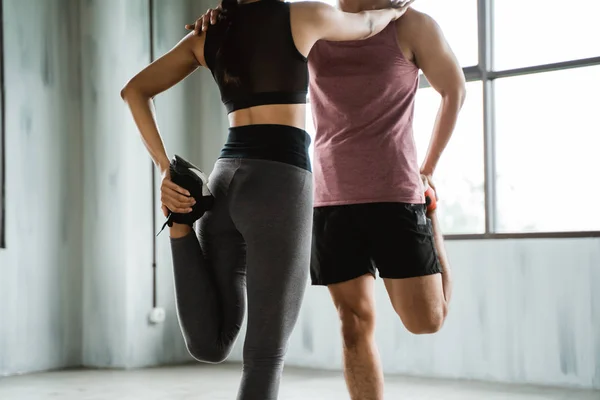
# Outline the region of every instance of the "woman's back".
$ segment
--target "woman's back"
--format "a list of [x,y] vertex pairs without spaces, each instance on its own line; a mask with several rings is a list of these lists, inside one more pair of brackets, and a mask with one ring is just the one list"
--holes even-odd
[[204,58],[220,89],[222,100],[230,116],[231,126],[272,123],[303,127],[308,83],[308,75],[307,60],[297,49],[292,35],[290,13],[290,4],[275,0],[262,0],[237,5],[227,11],[226,17],[208,30],[204,45]]
[[306,58],[297,50],[292,36],[290,18],[290,4],[274,0],[262,0],[237,6],[237,10],[207,32],[204,48],[205,60],[220,88],[223,101],[229,112],[258,105],[276,102],[281,99],[282,104],[305,103],[308,83],[308,74]]

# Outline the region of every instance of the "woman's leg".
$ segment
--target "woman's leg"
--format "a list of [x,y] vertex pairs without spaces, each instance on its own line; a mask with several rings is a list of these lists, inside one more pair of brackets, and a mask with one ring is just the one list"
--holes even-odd
[[188,350],[193,357],[200,361],[214,363],[222,362],[229,354],[241,327],[245,309],[245,277],[246,271],[245,244],[241,234],[237,231],[229,215],[226,184],[228,172],[227,163],[220,163],[211,177],[211,190],[215,197],[214,207],[199,220],[199,230],[198,235],[187,226],[175,225],[171,228],[171,241],[178,316]]
[[299,168],[280,163],[256,160],[244,160],[234,179],[232,201],[232,218],[247,242],[247,277],[248,321],[244,349],[243,376],[237,400],[276,400],[288,341],[297,320],[308,278],[312,222],[312,177],[310,173]]

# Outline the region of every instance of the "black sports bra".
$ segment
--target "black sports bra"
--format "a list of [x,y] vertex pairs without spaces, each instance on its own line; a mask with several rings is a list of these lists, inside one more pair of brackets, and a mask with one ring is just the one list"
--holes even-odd
[[207,30],[204,48],[204,57],[220,90],[222,100],[228,112],[260,105],[279,104],[297,104],[306,103],[308,84],[308,75],[307,60],[297,49],[292,37],[289,4],[278,0],[262,0],[251,3],[239,4],[234,12],[228,13],[226,17]]

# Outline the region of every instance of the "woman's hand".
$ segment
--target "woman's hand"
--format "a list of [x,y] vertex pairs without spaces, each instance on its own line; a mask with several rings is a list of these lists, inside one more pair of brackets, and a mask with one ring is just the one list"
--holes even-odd
[[195,203],[194,197],[190,197],[190,193],[186,190],[175,184],[171,180],[169,169],[165,169],[162,174],[161,191],[161,206],[164,216],[168,217],[170,211],[174,213],[188,213],[192,211],[192,207]]
[[222,10],[220,3],[216,8],[212,9],[208,9],[206,13],[197,19],[194,24],[189,24],[184,27],[188,30],[193,30],[196,35],[199,35],[207,30],[209,25],[215,25]]

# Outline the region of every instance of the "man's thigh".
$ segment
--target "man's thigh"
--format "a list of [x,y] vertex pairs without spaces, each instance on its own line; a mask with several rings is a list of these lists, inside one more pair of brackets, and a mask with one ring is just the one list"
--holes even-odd
[[368,336],[373,334],[375,327],[375,309],[374,280],[372,275],[368,274],[350,280],[334,284],[328,285],[328,288],[342,324],[342,335],[346,346],[351,346]]
[[347,282],[366,275],[372,279],[376,273],[369,253],[368,242],[365,236],[365,230],[361,223],[360,217],[361,209],[360,205],[342,205],[340,206],[331,206],[314,208],[313,219],[312,252],[311,259],[311,276],[312,284],[326,286]]
[[438,255],[434,238],[433,223],[427,216],[425,206],[418,204],[390,203],[382,203],[372,210],[369,220],[370,224],[369,245],[371,255],[380,275],[384,280],[385,285],[395,310],[408,330],[415,333],[429,333],[438,330],[445,316],[445,303],[441,272],[442,268]]
[[442,283],[442,275],[439,273],[437,274],[411,278],[399,279],[384,279],[385,286],[395,311],[400,318],[405,327],[412,333],[417,334],[435,333],[440,330],[447,313],[447,304],[444,297],[444,293]]
[[347,281],[330,285],[328,287],[330,293],[335,306],[339,309],[346,308],[355,312],[364,313],[370,313],[374,312],[375,299],[374,294],[374,278],[370,275],[363,275],[363,276]]

